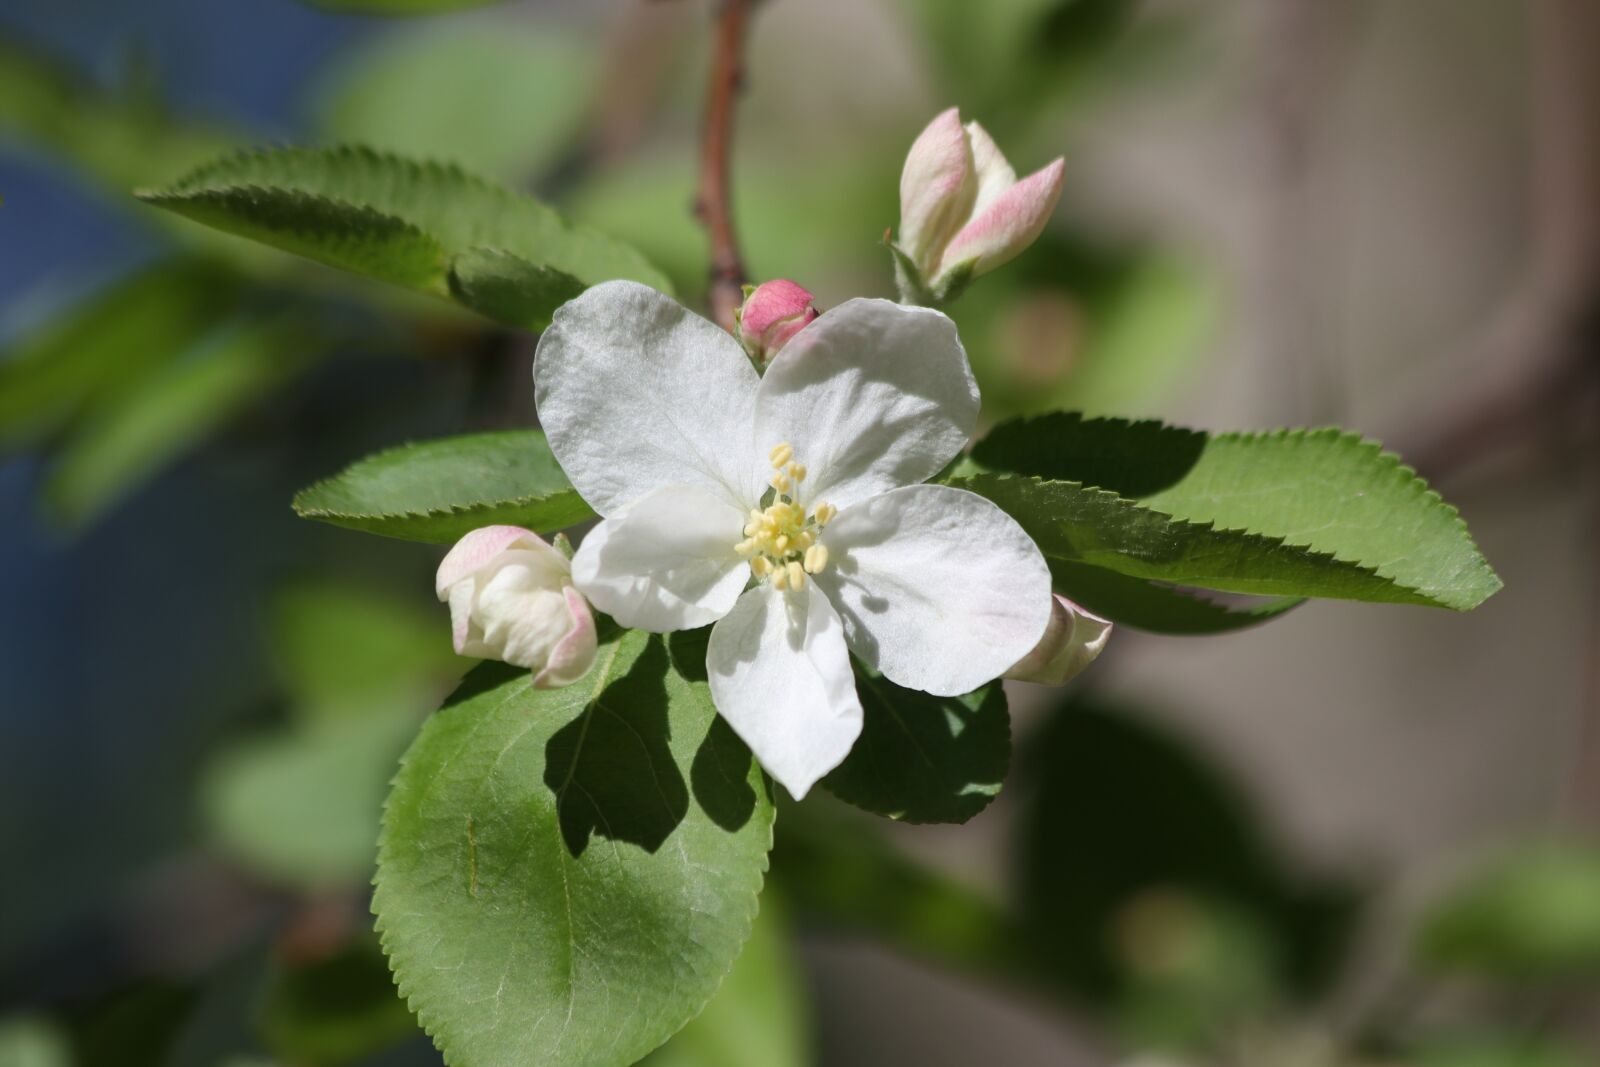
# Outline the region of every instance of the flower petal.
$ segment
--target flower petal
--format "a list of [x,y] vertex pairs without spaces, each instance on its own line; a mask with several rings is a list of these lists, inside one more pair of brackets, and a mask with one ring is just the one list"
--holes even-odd
[[970,140],[977,179],[977,190],[972,212],[974,216],[981,214],[1018,180],[1015,172],[996,143],[983,127],[975,120],[966,124],[965,128]]
[[586,599],[570,584],[563,589],[573,628],[552,648],[545,668],[535,675],[533,686],[540,689],[556,688],[571,684],[583,676],[592,665],[597,649],[597,634],[594,620]]
[[559,309],[538,345],[534,376],[538,413],[554,454],[583,498],[605,517],[662,485],[691,485],[713,491],[733,507],[748,508],[758,499],[766,474],[750,443],[751,420],[759,377],[735,338],[657,291],[634,282],[612,281],[595,286]]
[[1006,678],[1053,686],[1063,685],[1085,669],[1098,657],[1108,641],[1113,625],[1110,621],[1090,613],[1066,597],[1056,594],[1053,599],[1051,619],[1037,646],[1004,673]]
[[972,262],[973,277],[987,273],[1009,261],[1032,244],[1043,230],[1060,197],[1064,181],[1064,160],[1059,159],[1006,189],[961,229],[944,249],[933,284],[936,288],[940,277],[966,263]]
[[901,218],[898,239],[900,248],[920,265],[933,258],[970,214],[977,186],[973,170],[973,154],[956,108],[950,108],[936,116],[916,139],[908,153],[900,181]]
[[658,633],[703,626],[724,616],[731,608],[749,579],[748,564],[734,550],[747,517],[707,490],[689,486],[667,486],[649,493],[589,531],[572,560],[573,583],[595,606],[625,626]]
[[461,580],[473,574],[501,552],[512,547],[534,551],[545,550],[559,557],[559,553],[531,531],[511,525],[492,525],[470,531],[455,543],[441,562],[436,575],[436,594],[441,601],[446,600],[449,589]]
[[937,485],[917,485],[887,493],[840,512],[822,535],[831,561],[813,580],[827,593],[842,617],[851,651],[898,684],[939,695],[960,695],[1000,675],[1031,651],[1043,635],[1052,610],[1051,578],[1041,552],[1016,522],[994,504],[968,491]]
[[762,454],[779,443],[792,443],[796,459],[811,472],[803,488],[809,500],[827,500],[838,508],[899,486],[919,483],[936,473],[963,448],[977,420],[979,393],[954,323],[940,312],[878,299],[853,299],[826,312],[794,337],[773,361],[758,387],[754,443]]
[[843,761],[862,729],[862,712],[839,616],[826,598],[810,588],[780,593],[766,582],[747,591],[710,635],[707,657],[709,684],[718,711],[754,753],[764,768],[799,800],[816,781]]

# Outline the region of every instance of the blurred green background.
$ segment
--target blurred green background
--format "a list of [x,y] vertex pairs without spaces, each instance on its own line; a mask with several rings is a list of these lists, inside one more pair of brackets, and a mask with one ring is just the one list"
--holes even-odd
[[[1600,242],[1600,17],[1586,0],[767,0],[755,18],[735,159],[735,211],[752,274],[798,280],[824,305],[893,289],[886,249],[903,152],[933,113],[952,104],[985,124],[1021,172],[1066,155],[1063,208],[1038,245],[952,306],[984,391],[984,420],[1063,407],[1219,427],[1340,423],[1396,446],[1461,507],[1507,588],[1474,615],[1316,603],[1258,630],[1196,641],[1119,631],[1099,664],[1066,693],[1014,692],[1015,765],[1000,801],[966,827],[911,827],[870,819],[820,797],[784,811],[762,925],[722,995],[650,1063],[680,1067],[894,1064],[1572,1067],[1600,1061],[1600,736],[1595,311]],[[296,521],[291,493],[375,448],[425,436],[532,424],[532,338],[166,217],[130,197],[235,144],[353,141],[455,161],[532,191],[646,251],[692,304],[704,295],[706,242],[690,211],[711,4],[689,0],[527,0],[431,17],[396,18],[287,0],[11,0],[0,12],[0,813],[0,1067],[438,1064],[393,991],[365,909],[377,814],[398,753],[462,670],[430,592],[437,551]]]

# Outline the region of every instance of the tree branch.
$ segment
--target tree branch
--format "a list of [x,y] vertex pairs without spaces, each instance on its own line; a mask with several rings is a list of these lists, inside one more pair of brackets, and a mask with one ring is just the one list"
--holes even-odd
[[743,56],[749,14],[755,0],[723,0],[717,15],[716,38],[705,111],[699,182],[695,213],[707,230],[710,242],[709,299],[713,320],[731,332],[735,328],[734,314],[742,301],[742,290],[746,277],[732,217],[731,178],[731,155],[736,97],[744,81]]

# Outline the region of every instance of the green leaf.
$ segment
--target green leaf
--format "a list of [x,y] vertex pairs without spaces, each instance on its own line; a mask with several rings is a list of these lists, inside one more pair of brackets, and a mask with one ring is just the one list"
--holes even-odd
[[207,260],[180,259],[138,272],[75,304],[0,358],[0,451],[27,448],[60,431],[96,408],[115,406],[131,388],[162,365],[176,360],[227,314],[239,290],[233,279]]
[[1407,1067],[1584,1067],[1593,1063],[1592,1057],[1575,1047],[1543,1035],[1474,1032],[1443,1037],[1431,1036],[1403,1060]]
[[1116,623],[1152,632],[1176,635],[1209,635],[1235,631],[1264,623],[1305,602],[1301,597],[1277,597],[1236,605],[1222,604],[1177,587],[1128,576],[1096,566],[1052,560],[1050,564],[1056,590],[1091,612]]
[[392,978],[376,937],[369,934],[354,940],[329,956],[304,964],[280,963],[271,968],[257,1010],[257,1026],[265,1046],[283,1062],[308,1067],[332,1067],[361,1060],[420,1033],[411,1013],[395,992]]
[[641,1062],[642,1067],[807,1067],[811,1063],[808,1047],[804,997],[797,959],[789,946],[787,926],[776,906],[775,893],[769,889],[763,896],[761,908],[750,937],[728,977],[704,1011],[661,1048]]
[[362,459],[335,476],[299,492],[293,506],[302,517],[407,540],[450,544],[473,529],[492,524],[519,525],[545,534],[595,517],[560,469],[542,433],[530,430],[472,434],[404,445]]
[[771,842],[773,811],[760,768],[712,706],[702,661],[691,652],[679,657],[662,637],[627,630],[606,637],[590,675],[564,690],[535,690],[529,672],[496,664],[480,666],[426,726],[405,757],[385,813],[373,910],[402,992],[449,1062],[461,1067],[558,1062],[569,1067],[623,1067],[657,1047],[700,1011],[724,978],[749,933]]
[[224,750],[208,767],[201,786],[201,803],[212,837],[222,850],[263,877],[286,885],[316,890],[363,882],[372,872],[383,797],[398,760],[415,731],[420,712],[414,699],[387,709],[395,714],[332,717],[315,728],[247,740]]
[[[1143,505],[1114,519],[1115,501],[1093,500],[1084,489],[1000,489],[1008,498],[1051,497],[1077,517],[1063,520],[1069,525],[1097,511],[1132,535],[1135,526],[1147,535],[1166,525],[1163,567],[1101,565],[1128,575],[1240,592],[1339,597],[1473,609],[1502,584],[1480,554],[1458,513],[1381,445],[1335,429],[1211,434],[1161,425],[1059,413],[1002,424],[974,449],[972,459],[977,468],[1097,487]],[[1070,561],[1094,562],[1066,548],[1057,555]],[[1038,519],[1038,501],[1024,506]]]
[[857,663],[856,683],[864,714],[863,732],[842,764],[823,779],[823,784],[839,799],[881,815],[913,823],[963,823],[982,810],[999,794],[1010,758],[1010,724],[1005,695],[998,681],[961,697],[940,697],[900,687]]
[[[450,165],[417,161],[364,148],[343,146],[325,149],[289,148],[237,154],[203,167],[167,188],[141,192],[140,199],[216,228],[349,270],[441,296],[451,296],[451,262],[472,250],[498,250],[540,269],[531,276],[538,284],[526,297],[512,302],[501,292],[478,309],[514,308],[513,324],[544,323],[574,284],[592,284],[612,278],[632,278],[668,292],[669,281],[632,248],[590,229],[572,226],[540,202]],[[527,266],[508,274],[501,256],[498,283],[530,276]],[[555,284],[558,275],[569,275],[578,282]],[[484,271],[482,260],[468,260],[466,265]]]
[[308,335],[303,323],[244,319],[226,325],[177,360],[159,368],[88,417],[60,453],[42,488],[47,510],[59,523],[78,527],[94,519],[202,437],[206,436],[264,393],[274,389],[326,349],[323,342]]
[[405,24],[357,45],[341,59],[324,95],[321,124],[332,141],[363,144],[419,158],[444,159],[511,181],[550,167],[578,134],[598,69],[597,42],[592,35],[569,32],[547,19],[528,19],[512,13],[511,17]]
[[504,250],[475,247],[455,257],[451,262],[449,284],[452,295],[461,303],[497,321],[532,329],[541,328],[548,323],[552,310],[581,293],[586,286],[570,274],[530,262]]
[[1600,980],[1600,847],[1551,844],[1507,854],[1478,869],[1438,901],[1426,916],[1418,938],[1418,954],[1426,965],[1437,971],[1470,973],[1501,979],[1517,985],[1533,981]]
[[471,662],[453,654],[442,606],[432,603],[425,610],[411,600],[325,579],[297,583],[277,594],[272,605],[272,643],[284,682],[302,719],[313,721],[356,714],[390,712],[397,703],[409,707],[426,687],[458,677]]
[[28,1016],[14,1016],[0,1020],[0,1063],[8,1067],[71,1067],[73,1059],[66,1036],[58,1027],[44,1019]]

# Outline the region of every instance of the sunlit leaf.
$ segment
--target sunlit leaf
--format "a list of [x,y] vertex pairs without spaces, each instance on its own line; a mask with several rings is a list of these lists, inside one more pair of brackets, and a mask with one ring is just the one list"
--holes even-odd
[[749,933],[771,841],[772,809],[760,769],[711,704],[702,661],[678,670],[664,638],[627,631],[606,637],[590,675],[564,690],[534,690],[529,672],[494,664],[478,667],[446,706],[430,719],[403,762],[385,813],[374,911],[402,992],[449,1062],[467,1067],[536,1062],[585,1067],[624,1067],[658,1046],[701,1010],[721,982]]
[[401,446],[362,459],[344,471],[297,494],[293,506],[302,517],[407,540],[448,544],[475,528],[493,524],[513,524],[546,533],[595,517],[558,466],[541,431],[509,431],[458,436]]
[[[540,268],[537,290],[514,305],[516,326],[546,320],[574,286],[627,277],[668,291],[669,281],[632,248],[594,230],[570,225],[541,202],[450,165],[412,160],[364,148],[344,146],[325,149],[289,148],[243,153],[223,158],[163,189],[141,192],[142,200],[213,227],[358,273],[441,296],[451,296],[450,269],[455,258],[472,250],[499,250]],[[478,309],[496,311],[508,303],[503,293]],[[576,281],[551,285],[552,271]]]

